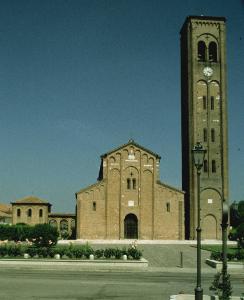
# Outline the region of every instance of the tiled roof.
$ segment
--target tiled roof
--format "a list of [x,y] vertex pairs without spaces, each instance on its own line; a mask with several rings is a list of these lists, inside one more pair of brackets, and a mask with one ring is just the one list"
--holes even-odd
[[11,214],[12,210],[12,209],[11,205],[7,204],[0,203],[0,211],[9,214],[7,213]]
[[61,217],[59,218],[64,217],[64,218],[67,217],[65,218],[70,217],[76,217],[76,214],[72,213],[49,213],[50,214],[47,216],[51,217]]
[[4,217],[11,218],[12,216],[12,214],[10,213],[6,213],[2,211],[0,211],[0,217]]
[[16,202],[12,202],[12,204],[49,204],[48,202],[37,197],[33,196],[29,196],[25,197],[15,201]]

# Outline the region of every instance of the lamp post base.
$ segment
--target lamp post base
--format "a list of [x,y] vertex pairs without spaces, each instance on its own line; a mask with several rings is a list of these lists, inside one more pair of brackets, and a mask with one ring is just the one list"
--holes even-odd
[[202,300],[203,298],[203,289],[200,287],[196,287],[195,290],[195,300]]

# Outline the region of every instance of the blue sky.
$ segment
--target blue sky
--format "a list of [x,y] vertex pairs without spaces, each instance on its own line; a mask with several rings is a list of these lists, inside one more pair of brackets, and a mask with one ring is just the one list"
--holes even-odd
[[0,156],[1,160],[0,175],[0,202],[8,203],[22,197],[33,194],[48,201],[53,204],[53,212],[74,212],[75,204],[75,192],[84,187],[95,182],[99,171],[100,155],[126,142],[131,138],[140,144],[161,155],[161,181],[181,188],[180,92],[180,46],[179,31],[187,15],[202,15],[223,16],[227,18],[227,45],[229,133],[230,201],[244,199],[243,177],[244,171],[244,75],[244,1],[206,1],[109,0],[33,0],[0,0],[0,133],[1,139]]

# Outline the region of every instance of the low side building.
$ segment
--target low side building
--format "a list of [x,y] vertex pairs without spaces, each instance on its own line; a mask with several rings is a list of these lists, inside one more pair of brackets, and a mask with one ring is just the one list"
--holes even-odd
[[61,237],[71,236],[72,235],[76,225],[76,216],[75,214],[61,213],[50,213],[48,217],[49,221],[49,224],[57,228],[60,233]]
[[149,150],[130,140],[128,143],[106,153],[101,156],[101,164],[97,183],[82,189],[76,193],[77,205],[77,238],[80,239],[184,239],[184,192],[176,188],[170,186],[160,181],[159,171],[160,157],[159,155]]
[[28,196],[11,203],[12,205],[12,224],[24,223],[30,225],[32,225],[48,223],[57,228],[61,236],[65,237],[69,237],[72,233],[75,228],[75,224],[76,216],[75,214],[63,213],[51,213],[51,207],[52,205],[48,202],[44,200],[34,196]]
[[51,204],[37,197],[33,196],[28,196],[11,203],[12,205],[12,224],[24,223],[30,225],[48,223],[48,215],[51,210]]
[[11,224],[12,220],[12,209],[11,205],[7,204],[0,204],[0,224]]

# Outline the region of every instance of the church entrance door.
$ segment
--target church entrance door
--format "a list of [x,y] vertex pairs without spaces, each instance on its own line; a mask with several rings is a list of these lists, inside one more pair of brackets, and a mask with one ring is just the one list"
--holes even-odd
[[138,237],[138,220],[136,215],[132,214],[129,214],[125,217],[124,222],[124,238],[129,239],[137,239]]

